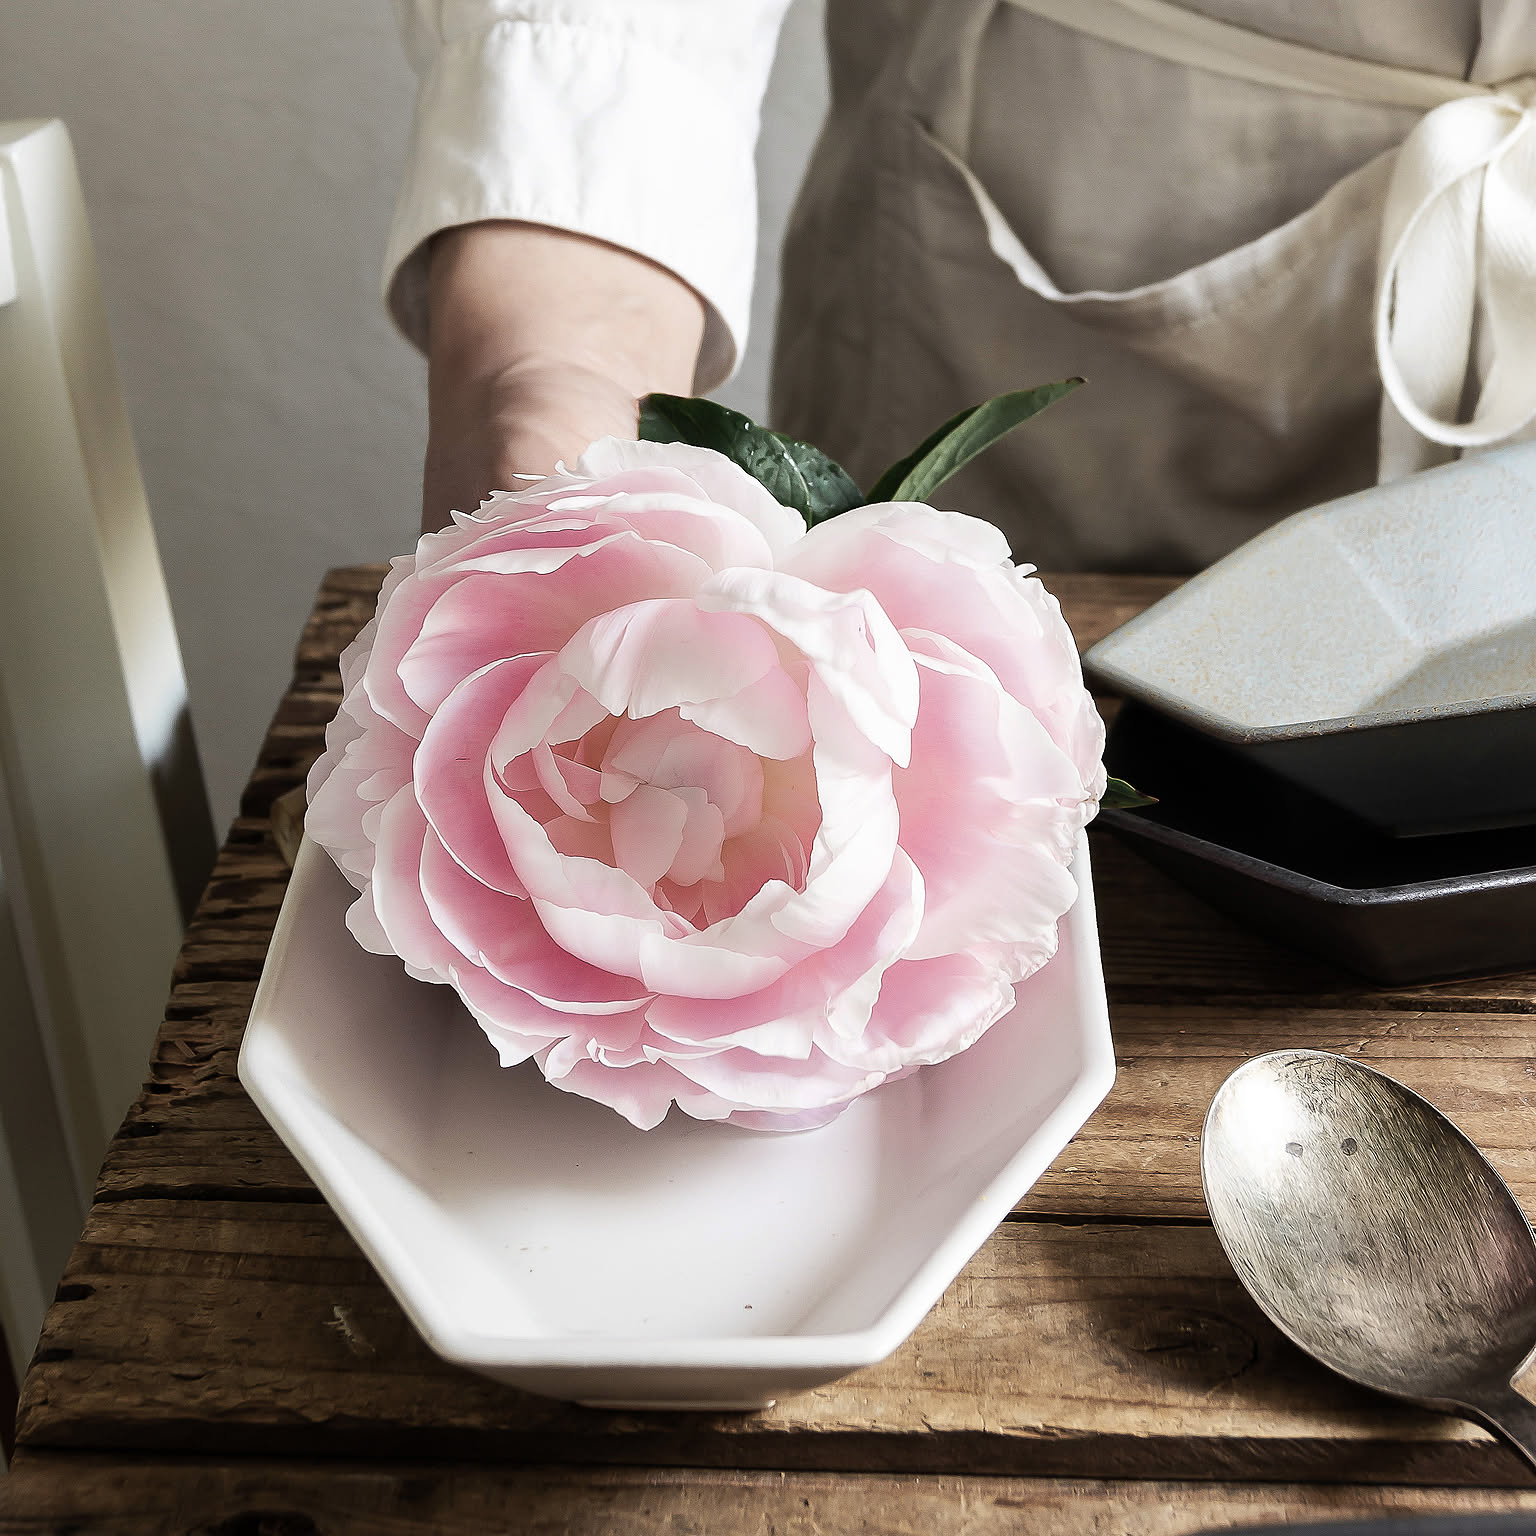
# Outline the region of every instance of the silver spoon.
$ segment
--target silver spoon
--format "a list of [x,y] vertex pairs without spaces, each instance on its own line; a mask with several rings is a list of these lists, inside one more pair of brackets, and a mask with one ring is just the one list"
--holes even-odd
[[1509,1189],[1472,1143],[1424,1099],[1387,1077],[1350,1059],[1315,1051],[1283,1051],[1250,1059],[1223,1083],[1209,1108],[1201,1144],[1202,1180],[1214,1228],[1235,1270],[1263,1311],[1293,1342],[1347,1379],[1426,1407],[1471,1417],[1504,1437],[1536,1468],[1536,1407],[1510,1384],[1536,1348],[1536,1237]]

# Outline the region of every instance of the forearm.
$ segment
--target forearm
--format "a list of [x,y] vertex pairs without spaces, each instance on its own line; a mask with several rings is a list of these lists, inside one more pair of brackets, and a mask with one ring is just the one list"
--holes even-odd
[[560,230],[526,223],[486,222],[445,230],[432,243],[429,285],[429,440],[423,486],[423,529],[444,526],[453,510],[472,511],[490,490],[509,488],[514,473],[548,473],[558,460],[572,461],[597,436],[634,434],[637,399],[651,390],[690,393],[704,325],[704,306],[696,293],[668,270],[625,250]]

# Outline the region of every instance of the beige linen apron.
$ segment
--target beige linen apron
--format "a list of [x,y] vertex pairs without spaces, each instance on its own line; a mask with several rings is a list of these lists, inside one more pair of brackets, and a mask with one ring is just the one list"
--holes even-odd
[[[1341,8],[1204,0],[1198,13],[1155,0],[828,0],[834,104],[787,241],[774,389],[776,425],[821,443],[864,482],[954,411],[1002,390],[1081,372],[1091,385],[999,445],[943,492],[944,503],[995,520],[1018,557],[1046,568],[1180,570],[1199,568],[1293,510],[1529,431],[1536,404],[1536,145],[1529,79],[1508,79],[1536,61],[1536,17],[1528,0],[1384,0]],[[1273,38],[1210,13],[1264,16]]]

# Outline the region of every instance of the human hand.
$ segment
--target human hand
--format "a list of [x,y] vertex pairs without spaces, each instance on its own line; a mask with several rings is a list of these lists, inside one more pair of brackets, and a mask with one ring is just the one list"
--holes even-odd
[[598,436],[635,434],[638,398],[652,390],[689,394],[705,319],[702,300],[673,273],[627,251],[549,227],[491,221],[447,230],[434,240],[430,276],[429,437],[423,476],[422,529],[429,532],[446,525],[453,510],[473,511],[491,490],[516,488],[516,474],[547,474],[560,460],[571,462]]

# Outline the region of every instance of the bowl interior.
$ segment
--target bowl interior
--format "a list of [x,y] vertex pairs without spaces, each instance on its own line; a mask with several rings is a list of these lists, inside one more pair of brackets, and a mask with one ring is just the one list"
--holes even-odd
[[1391,836],[1338,806],[1252,761],[1247,755],[1143,704],[1127,703],[1116,717],[1106,749],[1106,765],[1160,802],[1134,813],[1137,819],[1183,833],[1343,889],[1371,891],[1536,867],[1536,827],[1446,834],[1409,839]]
[[1184,714],[1205,727],[1251,739],[1266,733],[1335,730],[1369,719],[1372,724],[1536,700],[1536,444],[1528,444],[1393,482],[1286,519],[1223,559],[1094,647],[1088,666],[1118,690]]
[[362,952],[343,927],[352,891],[323,854],[304,845],[242,1053],[241,1078],[436,1346],[516,1341],[574,1342],[826,1337],[867,1330],[901,1312],[899,1339],[1076,1130],[1107,1089],[1113,1069],[1085,856],[1078,856],[1084,895],[1063,925],[1059,955],[1020,989],[1020,1005],[966,1054],[868,1094],[828,1127],[797,1134],[755,1132],[673,1116],[644,1134],[607,1109],[551,1088],[531,1063],[508,1071],[448,989],[409,981],[396,960]]

